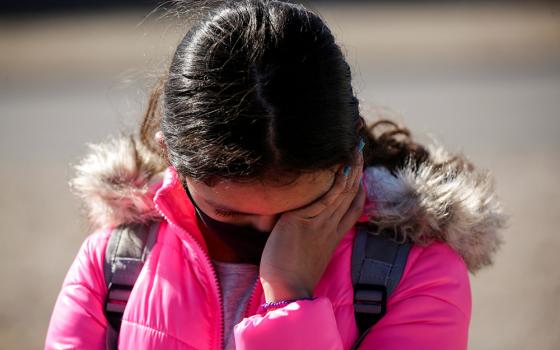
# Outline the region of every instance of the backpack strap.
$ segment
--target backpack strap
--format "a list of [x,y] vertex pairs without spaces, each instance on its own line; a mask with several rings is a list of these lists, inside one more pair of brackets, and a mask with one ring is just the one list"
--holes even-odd
[[357,233],[353,243],[352,260],[352,279],[354,290],[354,306],[355,316],[360,336],[351,349],[356,349],[372,326],[385,315],[388,296],[392,293],[401,278],[412,243],[408,241],[401,243],[396,242],[387,234],[372,234],[365,225],[356,225]]
[[147,224],[134,223],[130,224],[125,224],[115,227],[111,233],[106,249],[104,263],[104,275],[107,286],[107,292],[104,309],[106,317],[109,323],[106,340],[107,349],[117,349],[118,337],[122,318],[128,299],[148,254],[155,243],[160,221],[155,221]]

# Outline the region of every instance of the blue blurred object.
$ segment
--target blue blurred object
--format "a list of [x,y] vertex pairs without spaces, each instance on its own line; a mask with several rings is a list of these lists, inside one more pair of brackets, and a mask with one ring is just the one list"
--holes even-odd
[[[359,144],[358,147],[358,151],[363,152],[363,149],[365,145],[363,138],[360,138]],[[343,171],[344,176],[348,177],[351,167],[349,165],[345,167]]]

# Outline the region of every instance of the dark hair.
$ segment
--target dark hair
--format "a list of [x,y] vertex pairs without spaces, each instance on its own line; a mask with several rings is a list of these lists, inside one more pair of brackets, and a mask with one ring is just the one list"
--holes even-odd
[[[410,159],[419,163],[427,159],[428,152],[410,139],[410,133],[387,119],[357,130],[363,119],[360,115],[358,100],[352,90],[350,67],[330,30],[319,16],[300,5],[278,1],[258,0],[226,1],[209,11],[188,31],[176,49],[167,75],[159,80],[151,94],[148,108],[141,125],[141,142],[154,152],[162,152],[154,140],[155,133],[161,128],[168,151],[162,156],[176,168],[180,176],[194,178],[211,186],[216,179],[243,181],[296,178],[303,173],[324,170],[336,165],[353,163],[360,136],[366,141],[364,166],[383,165],[393,171]],[[380,135],[375,135],[375,128],[390,126]]]

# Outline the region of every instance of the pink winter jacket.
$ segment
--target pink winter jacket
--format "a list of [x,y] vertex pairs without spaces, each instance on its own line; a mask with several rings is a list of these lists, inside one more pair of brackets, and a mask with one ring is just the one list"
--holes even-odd
[[[222,349],[223,340],[221,296],[217,278],[209,258],[204,239],[196,224],[194,208],[184,190],[173,167],[169,167],[162,173],[145,176],[150,160],[140,165],[113,158],[131,156],[131,149],[139,146],[122,138],[95,150],[95,157],[90,156],[79,169],[81,173],[74,183],[88,203],[91,217],[99,226],[84,241],[67,274],[53,310],[45,344],[45,349],[104,349],[108,324],[103,313],[106,285],[103,272],[104,253],[111,229],[123,218],[144,219],[158,217],[162,220],[156,242],[131,293],[123,318],[119,339],[119,349]],[[433,240],[412,246],[401,281],[388,299],[387,313],[367,335],[358,349],[466,349],[471,315],[471,292],[468,273],[490,263],[490,255],[501,242],[495,231],[503,224],[498,204],[472,209],[461,194],[472,190],[473,202],[490,198],[491,194],[472,184],[471,188],[447,189],[446,193],[437,194],[452,202],[454,214],[464,216],[446,221],[446,233],[469,235],[470,239],[447,236],[448,240]],[[234,327],[236,348],[240,350],[267,349],[349,349],[359,336],[354,317],[353,292],[350,271],[352,244],[355,233],[354,227],[340,241],[320,281],[314,291],[315,300],[295,301],[281,308],[264,312],[259,305],[265,302],[261,282],[256,282],[243,320]],[[376,218],[379,224],[397,207],[392,200],[413,201],[415,208],[408,216],[409,222],[430,219],[427,206],[434,206],[438,203],[420,204],[427,194],[414,192],[422,186],[409,187],[418,178],[404,172],[395,178],[382,168],[366,168],[364,183],[367,190],[370,212],[365,212],[360,221]],[[124,191],[105,175],[118,174],[129,186],[127,196],[98,187],[107,185],[116,191]],[[442,233],[434,230],[445,221],[436,219],[430,226],[422,227],[423,232]],[[94,179],[107,182],[102,185],[95,185]],[[91,170],[91,162],[102,169]],[[468,222],[464,221],[475,217],[478,223]],[[463,187],[466,179],[458,179]]]

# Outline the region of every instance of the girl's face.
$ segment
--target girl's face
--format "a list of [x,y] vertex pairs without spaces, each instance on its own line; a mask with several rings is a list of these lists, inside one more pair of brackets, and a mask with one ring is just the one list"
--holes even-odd
[[334,182],[336,170],[340,167],[336,166],[329,170],[319,171],[314,173],[301,175],[295,182],[286,186],[267,186],[261,182],[249,183],[240,183],[229,181],[222,181],[210,187],[201,182],[186,179],[187,185],[194,201],[204,213],[218,221],[245,226],[251,226],[258,231],[270,232],[283,212],[298,209],[310,204],[318,199],[330,189]]

